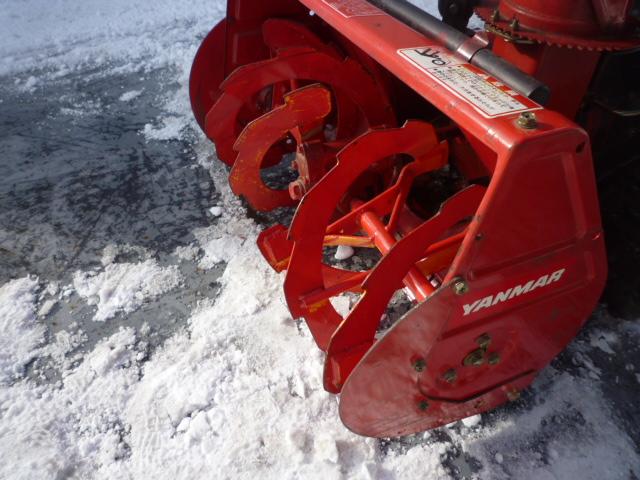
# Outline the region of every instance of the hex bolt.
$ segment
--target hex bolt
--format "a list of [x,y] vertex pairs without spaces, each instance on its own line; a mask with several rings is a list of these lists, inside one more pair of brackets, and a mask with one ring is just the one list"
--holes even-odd
[[466,366],[478,367],[482,366],[485,362],[486,358],[487,350],[491,343],[491,338],[489,334],[485,333],[480,336],[475,340],[480,348],[474,350],[468,354],[463,360],[463,365]]
[[469,289],[468,285],[463,279],[459,278],[453,284],[453,289],[456,295],[462,296],[468,293]]
[[413,366],[414,370],[419,373],[424,372],[426,368],[426,361],[421,358],[414,361]]
[[457,373],[455,369],[450,369],[443,374],[443,379],[448,383],[454,383],[457,379]]
[[424,411],[426,411],[429,407],[429,403],[425,400],[421,400],[418,404],[418,406],[419,410]]
[[478,367],[483,365],[485,361],[485,353],[486,353],[484,349],[480,348],[475,350],[471,352],[465,357],[463,361],[463,365],[466,366]]
[[299,200],[305,195],[306,191],[306,187],[304,181],[299,178],[293,182],[289,184],[289,193],[293,199]]
[[495,366],[496,365],[500,363],[501,359],[500,355],[498,352],[494,352],[489,355],[488,360],[489,365]]
[[538,125],[536,114],[532,112],[524,112],[520,114],[520,115],[517,121],[518,126],[524,129],[536,129]]
[[476,342],[481,348],[485,350],[488,348],[491,343],[491,338],[489,334],[485,333],[477,338]]

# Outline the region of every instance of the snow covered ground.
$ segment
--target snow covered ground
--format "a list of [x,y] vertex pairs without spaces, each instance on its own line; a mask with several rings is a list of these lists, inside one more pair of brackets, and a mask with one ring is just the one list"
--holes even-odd
[[17,1],[0,1],[0,379],[0,479],[124,478],[177,479],[212,478],[333,478],[634,479],[640,477],[640,402],[639,322],[611,319],[603,307],[575,342],[518,401],[493,412],[424,434],[381,441],[356,437],[342,426],[337,415],[337,399],[321,389],[322,358],[305,327],[292,321],[281,294],[281,278],[267,267],[254,243],[260,228],[226,186],[226,173],[191,119],[186,88],[190,62],[201,38],[223,14],[224,2],[208,0]]

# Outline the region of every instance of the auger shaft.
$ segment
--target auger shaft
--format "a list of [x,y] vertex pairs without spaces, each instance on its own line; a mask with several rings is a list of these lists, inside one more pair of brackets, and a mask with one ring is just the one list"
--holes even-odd
[[[360,217],[360,223],[363,229],[373,240],[375,245],[383,254],[387,254],[397,242],[388,231],[377,215],[371,212],[365,212]],[[411,291],[417,301],[422,303],[435,289],[420,271],[416,267],[412,267],[404,278],[403,282],[407,288]]]

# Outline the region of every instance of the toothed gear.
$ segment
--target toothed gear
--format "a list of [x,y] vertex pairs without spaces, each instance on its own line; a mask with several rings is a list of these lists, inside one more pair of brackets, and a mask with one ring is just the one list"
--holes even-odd
[[485,29],[516,43],[522,43],[543,44],[572,49],[592,51],[613,51],[624,50],[636,47],[640,45],[640,38],[618,39],[584,37],[568,34],[561,34],[554,32],[550,32],[529,30],[524,26],[520,24],[514,29],[511,25],[514,19],[494,19],[495,10],[490,8],[477,8],[476,13],[485,23]]

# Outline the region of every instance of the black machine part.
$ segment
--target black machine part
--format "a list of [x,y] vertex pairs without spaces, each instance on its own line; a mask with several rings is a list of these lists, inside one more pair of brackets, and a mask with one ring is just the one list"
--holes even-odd
[[479,0],[438,0],[438,8],[444,22],[449,25],[462,32],[466,32],[469,21],[473,14],[475,8],[479,2]]
[[587,130],[591,139],[609,266],[609,276],[603,299],[613,314],[622,317],[640,317],[640,277],[637,273],[637,266],[640,262],[640,156],[640,49],[604,53],[576,121]]

